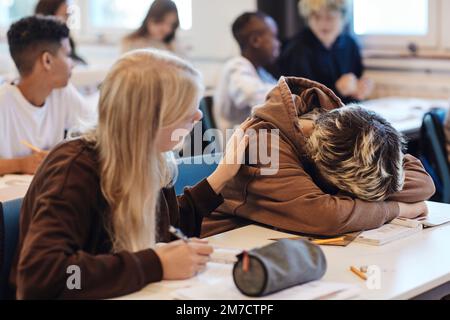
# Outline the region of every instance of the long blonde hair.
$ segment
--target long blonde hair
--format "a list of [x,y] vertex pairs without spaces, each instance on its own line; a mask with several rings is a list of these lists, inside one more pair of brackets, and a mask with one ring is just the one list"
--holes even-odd
[[156,148],[156,140],[159,130],[164,127],[173,125],[188,115],[194,105],[198,103],[203,90],[200,74],[188,63],[170,54],[155,50],[138,50],[125,55],[114,65],[102,85],[99,104],[99,125],[91,134],[86,135],[85,139],[95,142],[100,157],[101,185],[102,191],[112,211],[109,231],[115,252],[124,250],[135,252],[154,246],[156,237],[156,216],[161,188],[165,187],[171,182],[173,174],[169,168],[165,154],[161,154]]

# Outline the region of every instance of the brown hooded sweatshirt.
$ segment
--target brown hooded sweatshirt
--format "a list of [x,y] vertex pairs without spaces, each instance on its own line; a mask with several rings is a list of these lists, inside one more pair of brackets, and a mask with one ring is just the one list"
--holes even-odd
[[[436,192],[433,182],[419,161],[408,154],[404,160],[406,179],[403,191],[393,195],[386,202],[368,202],[353,198],[336,190],[325,189],[314,173],[314,166],[306,161],[304,148],[305,140],[298,123],[299,116],[306,114],[319,107],[327,111],[344,106],[339,98],[330,90],[321,84],[300,78],[281,78],[278,85],[268,96],[266,103],[254,112],[252,129],[279,129],[279,169],[276,175],[261,175],[261,170],[264,166],[260,164],[243,166],[238,175],[227,186],[223,192],[225,202],[218,210],[218,214],[227,214],[230,222],[235,222],[237,217],[246,219],[285,230],[307,234],[330,236],[344,233],[377,228],[397,217],[399,213],[398,202],[415,203],[429,199]],[[205,234],[216,233],[207,226],[212,220],[204,224]],[[221,231],[226,229],[222,220]]]

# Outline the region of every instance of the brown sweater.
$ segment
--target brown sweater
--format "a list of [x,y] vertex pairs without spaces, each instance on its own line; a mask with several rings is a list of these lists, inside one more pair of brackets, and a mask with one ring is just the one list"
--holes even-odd
[[[326,111],[341,107],[342,103],[331,90],[318,83],[299,78],[281,78],[279,84],[269,95],[266,103],[255,111],[251,128],[256,130],[263,129],[280,129],[279,155],[279,170],[276,175],[268,176],[261,175],[262,164],[243,166],[237,176],[228,184],[223,192],[225,203],[218,209],[218,213],[231,215],[231,225],[236,224],[235,216],[285,230],[308,234],[331,236],[351,232],[376,228],[396,218],[399,213],[398,202],[414,203],[429,199],[435,192],[433,181],[424,169],[419,160],[409,155],[405,156],[404,165],[406,176],[406,182],[402,191],[392,196],[386,202],[367,202],[344,195],[337,190],[327,189],[318,179],[313,165],[306,161],[304,146],[306,140],[298,126],[298,118],[319,107]],[[204,225],[205,234],[214,234],[210,227],[220,223],[208,219],[208,225]],[[222,221],[221,230],[226,229],[223,215],[216,219]]]
[[[76,140],[61,145],[52,151],[38,171],[24,200],[20,220],[20,236],[17,254],[13,266],[10,281],[18,299],[96,299],[117,297],[137,291],[150,283],[162,280],[163,270],[159,259],[154,251],[150,249],[135,253],[127,252],[112,254],[112,245],[105,227],[111,213],[100,187],[99,165],[97,153],[92,147],[82,140]],[[158,218],[158,241],[165,242],[172,240],[168,232],[169,224],[180,227],[188,236],[199,236],[203,217],[208,215],[223,202],[222,196],[217,196],[206,180],[191,189],[186,189],[184,195],[177,198],[173,188],[161,190]],[[81,272],[81,290],[69,290],[66,285],[68,277],[67,268],[72,265],[80,266]]]

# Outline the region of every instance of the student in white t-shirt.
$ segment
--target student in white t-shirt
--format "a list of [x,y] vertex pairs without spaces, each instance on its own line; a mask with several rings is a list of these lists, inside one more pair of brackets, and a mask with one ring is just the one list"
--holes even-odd
[[214,116],[218,126],[224,133],[226,129],[231,129],[240,124],[251,115],[252,108],[259,104],[263,103],[267,94],[275,87],[278,81],[264,68],[274,64],[280,53],[280,43],[278,39],[278,28],[275,21],[269,16],[260,12],[247,12],[237,18],[232,27],[233,34],[241,49],[241,56],[234,58],[227,62],[222,72],[221,77],[214,98]]
[[[12,25],[8,33],[8,41],[11,55],[19,71],[20,77],[16,84],[5,83],[0,86],[0,175],[12,173],[34,174],[37,168],[43,160],[50,149],[63,140],[66,132],[77,127],[92,118],[93,113],[73,86],[69,82],[73,66],[71,58],[71,48],[69,40],[69,30],[63,22],[51,17],[35,16],[25,18]],[[32,151],[21,142],[25,141],[43,151],[41,152]]]

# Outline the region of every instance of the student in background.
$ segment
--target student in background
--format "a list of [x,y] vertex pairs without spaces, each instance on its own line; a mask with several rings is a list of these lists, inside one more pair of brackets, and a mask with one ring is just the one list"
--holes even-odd
[[[237,216],[278,228],[306,234],[329,236],[377,228],[399,216],[412,219],[427,213],[426,201],[436,192],[432,180],[418,160],[409,155],[403,155],[403,138],[388,122],[375,114],[355,106],[344,107],[340,99],[329,89],[322,85],[302,78],[282,78],[277,88],[272,91],[269,100],[256,110],[248,128],[256,130],[257,137],[269,142],[267,155],[279,154],[279,160],[272,163],[248,163],[224,189],[225,204],[217,212]],[[270,139],[265,140],[261,134],[275,128],[279,130],[278,144],[273,144],[273,152],[271,152]],[[262,169],[271,167],[278,169],[273,175],[261,175]],[[252,146],[258,142],[251,140]]]
[[278,29],[274,20],[270,17],[260,12],[247,12],[237,18],[232,27],[233,34],[241,49],[241,56],[234,58],[227,62],[222,72],[214,98],[214,115],[218,126],[224,133],[226,129],[232,129],[241,123],[250,116],[253,107],[264,102],[266,95],[273,89],[277,82],[273,76],[267,71],[264,68],[273,64],[279,56],[280,50],[280,43],[278,39]]
[[[183,129],[188,133],[203,116],[198,108],[203,92],[200,74],[189,64],[170,54],[155,50],[141,50],[125,55],[115,64],[102,85],[99,107],[99,126],[78,139],[61,145],[50,153],[36,175],[23,204],[18,252],[10,278],[18,299],[93,299],[117,297],[137,291],[149,284],[163,280],[180,280],[190,278],[205,268],[213,249],[205,242],[194,240],[190,242],[177,241],[163,246],[155,246],[159,242],[168,242],[172,240],[168,231],[170,224],[180,228],[188,236],[199,236],[202,220],[223,202],[220,190],[238,171],[248,143],[248,137],[235,135],[225,154],[226,159],[237,159],[236,165],[228,160],[221,163],[213,174],[193,188],[186,189],[183,196],[177,198],[172,186],[176,171],[172,150],[181,142],[173,140],[174,132]],[[66,270],[70,266],[77,266],[80,271],[81,290],[71,290],[66,285],[69,275]]]
[[[69,7],[71,0],[40,0],[37,4],[35,10],[35,14],[40,14],[46,16],[55,16],[59,18],[66,23],[67,23],[70,17],[69,11]],[[71,48],[72,48],[71,57],[75,63],[83,65],[87,64],[85,60],[77,54],[76,47],[75,43],[71,37],[69,37]]]
[[[78,126],[81,121],[89,121],[93,113],[73,86],[69,82],[73,65],[71,57],[71,48],[69,40],[69,30],[64,23],[57,19],[52,17],[35,16],[22,19],[11,26],[8,32],[8,42],[11,55],[19,72],[20,77],[16,84],[6,83],[0,86],[0,135],[2,139],[0,146],[0,175],[11,173],[33,174],[46,155],[46,151],[36,153],[36,150],[49,150],[64,139],[65,132]],[[34,152],[22,144],[23,140],[37,147]]]
[[300,32],[298,36],[289,43],[281,55],[280,64],[281,73],[285,76],[304,77],[319,82],[330,88],[346,103],[363,100],[369,96],[373,89],[373,82],[363,76],[364,68],[359,47],[354,39],[344,31],[349,9],[349,2],[345,0],[302,0],[299,5],[301,13],[308,25],[306,29]]
[[152,48],[170,51],[180,56],[184,56],[185,53],[176,40],[176,33],[180,25],[178,11],[176,4],[170,0],[155,0],[152,4],[140,28],[123,39],[122,44],[122,52],[126,52],[137,49]]

